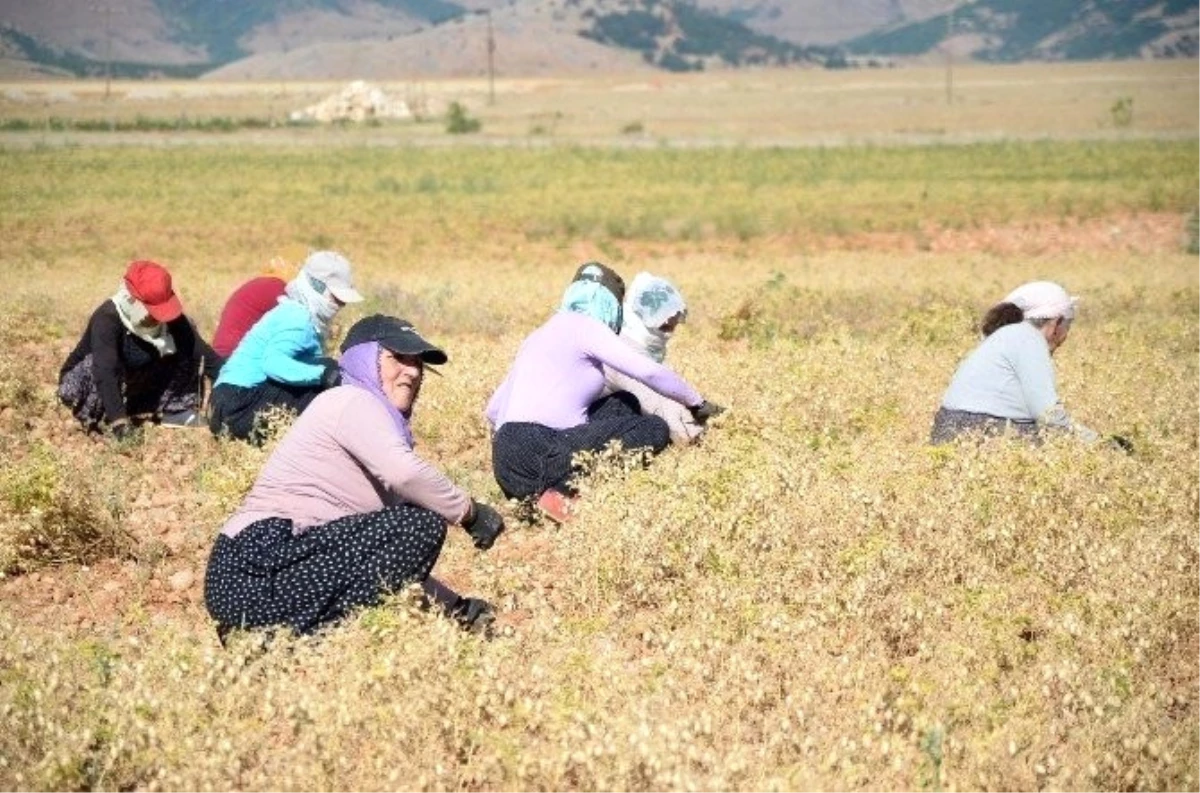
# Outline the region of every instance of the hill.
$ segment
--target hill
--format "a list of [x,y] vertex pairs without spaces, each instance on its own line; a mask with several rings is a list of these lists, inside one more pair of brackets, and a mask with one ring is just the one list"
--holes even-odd
[[543,2],[475,2],[461,5],[447,0],[296,0],[229,6],[193,0],[111,0],[106,4],[77,5],[73,0],[47,0],[34,6],[19,0],[0,0],[0,49],[13,72],[92,76],[107,74],[124,77],[211,75],[252,79],[431,76],[475,73],[484,62],[468,38],[480,35],[484,16],[494,24],[495,48],[505,56],[499,67],[507,74],[542,74],[650,66],[677,71],[756,64],[824,63],[830,52],[794,44],[750,29],[734,19],[680,0],[547,0]]
[[1198,0],[980,0],[971,4],[944,0],[561,0],[272,0],[241,4],[185,0],[110,0],[88,4],[69,0],[0,0],[0,74],[15,76],[216,77],[253,79],[390,78],[479,74],[486,66],[487,24],[492,24],[496,71],[509,76],[649,68],[683,71],[765,65],[847,65],[844,53],[900,59],[921,56],[941,48],[948,38],[956,53],[999,61],[1196,56]]
[[1009,62],[1028,60],[1078,60],[1159,57],[1195,57],[1198,52],[1197,24],[1200,19],[1197,0],[986,0],[978,0],[930,17],[866,34],[845,43],[853,53],[893,56],[916,56],[947,45],[959,53],[982,60]]
[[750,29],[802,45],[831,45],[884,28],[921,21],[945,12],[960,3],[955,0],[843,0],[839,2],[824,0],[696,0],[699,6],[745,24]]

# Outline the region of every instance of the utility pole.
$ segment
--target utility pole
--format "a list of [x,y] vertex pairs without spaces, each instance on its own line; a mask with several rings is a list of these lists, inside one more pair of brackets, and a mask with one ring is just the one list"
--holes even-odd
[[954,24],[954,8],[952,5],[947,14],[946,34],[944,44],[945,60],[946,100],[947,104],[953,104],[953,93],[952,56],[951,38],[953,34]]
[[111,20],[112,6],[107,4],[104,6],[105,16],[105,31],[106,43],[105,66],[105,93],[104,97],[106,101],[110,98],[111,88],[112,37]]
[[112,62],[112,28],[111,21],[113,9],[112,4],[107,2],[103,4],[93,4],[88,6],[89,10],[103,12],[104,48],[103,60],[104,64],[104,76],[105,82],[104,99],[107,103],[111,96]]
[[495,43],[493,29],[492,14],[490,9],[486,9],[485,12],[487,16],[487,51],[488,67],[489,89],[489,105],[495,105],[494,70],[494,63]]

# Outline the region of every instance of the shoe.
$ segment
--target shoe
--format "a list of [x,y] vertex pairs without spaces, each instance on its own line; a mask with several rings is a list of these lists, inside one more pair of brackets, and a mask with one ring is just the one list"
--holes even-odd
[[541,494],[536,502],[536,507],[541,513],[554,522],[560,524],[568,522],[573,517],[573,509],[576,499],[566,495],[555,489],[548,489]]
[[186,410],[177,412],[164,414],[161,419],[160,426],[171,428],[189,428],[201,426],[200,418],[197,412],[193,410]]

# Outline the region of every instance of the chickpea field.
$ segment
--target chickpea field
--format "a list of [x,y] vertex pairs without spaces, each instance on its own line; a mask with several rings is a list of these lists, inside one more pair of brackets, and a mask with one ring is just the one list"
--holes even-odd
[[[48,141],[0,135],[0,719],[0,788],[46,790],[606,789],[1195,790],[1200,786],[1200,274],[1197,263],[1199,166],[1193,89],[1184,127],[1106,134],[837,145],[608,145],[596,142],[385,144],[353,130],[307,142],[242,133],[165,143],[128,134]],[[271,452],[197,431],[150,427],[141,441],[121,444],[83,434],[54,395],[59,368],[95,307],[112,294],[128,261],[148,257],[169,267],[186,312],[209,338],[226,296],[278,255],[296,264],[316,247],[343,251],[367,300],[338,314],[335,336],[372,311],[408,318],[451,358],[425,385],[412,423],[420,454],[506,516],[508,529],[486,554],[452,526],[434,575],[498,607],[495,636],[474,636],[419,608],[409,591],[314,638],[240,636],[223,649],[203,605],[203,572],[213,540]],[[666,362],[727,409],[696,448],[670,448],[646,467],[615,450],[590,459],[577,518],[559,527],[506,502],[492,477],[484,407],[524,337],[550,315],[578,263],[599,258],[629,279],[642,269],[673,280],[690,306]],[[1061,437],[1036,447],[1003,439],[929,447],[931,417],[985,310],[1022,281],[1054,279],[1082,299],[1069,340],[1055,356],[1060,396],[1081,423],[1132,440],[1131,455]]]

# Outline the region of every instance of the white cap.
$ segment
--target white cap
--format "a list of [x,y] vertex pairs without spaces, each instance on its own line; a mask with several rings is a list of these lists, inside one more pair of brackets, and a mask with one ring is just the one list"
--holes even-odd
[[308,276],[323,283],[335,297],[343,303],[355,303],[363,301],[363,296],[352,286],[351,266],[348,260],[340,254],[332,251],[318,251],[308,255],[301,270]]
[[1053,282],[1045,281],[1036,281],[1024,284],[1011,292],[1002,302],[1012,303],[1022,310],[1026,319],[1052,319],[1060,317],[1073,321],[1078,297],[1069,295],[1063,287]]

